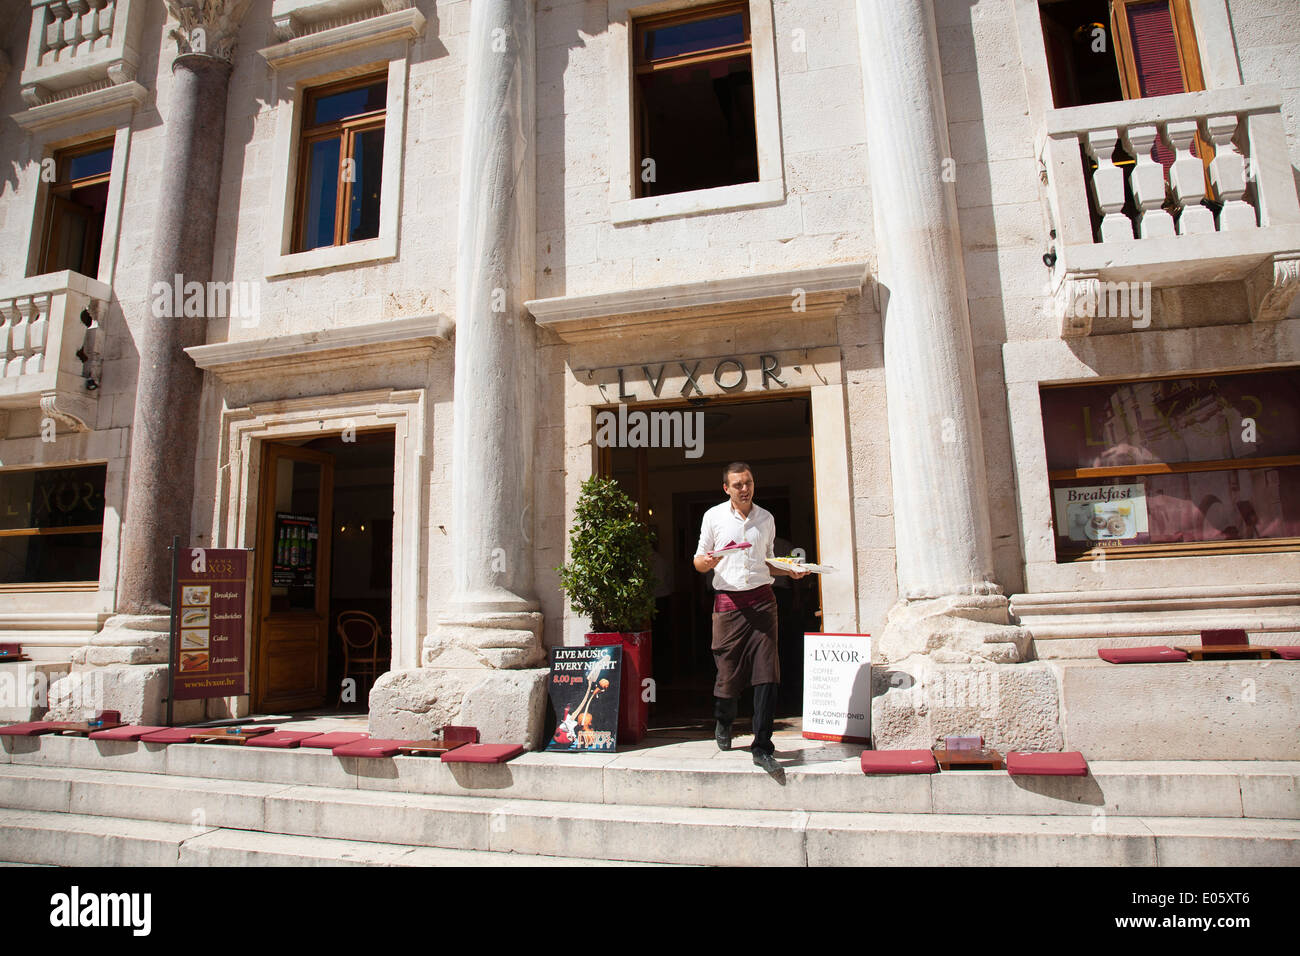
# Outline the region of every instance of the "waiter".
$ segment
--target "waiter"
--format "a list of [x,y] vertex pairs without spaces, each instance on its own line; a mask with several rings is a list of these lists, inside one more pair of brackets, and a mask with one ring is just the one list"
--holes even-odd
[[[774,557],[775,523],[772,514],[754,503],[755,482],[750,464],[734,461],[724,469],[724,491],[729,499],[705,512],[693,566],[703,574],[712,571],[715,596],[712,620],[712,649],[718,671],[715,683],[715,738],[721,750],[730,750],[732,725],[738,709],[739,698],[748,686],[754,687],[754,740],[751,749],[754,764],[777,776],[782,772],[774,757],[772,738],[775,703],[780,680],[777,605],[772,586],[773,570],[764,559]],[[799,579],[809,572],[780,569],[775,573]],[[712,554],[731,545],[746,543],[751,547]]]

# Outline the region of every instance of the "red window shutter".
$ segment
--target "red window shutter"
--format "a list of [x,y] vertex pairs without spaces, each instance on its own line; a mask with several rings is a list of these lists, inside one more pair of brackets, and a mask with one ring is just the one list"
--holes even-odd
[[1156,96],[1186,92],[1169,0],[1128,6],[1126,10],[1141,97]]

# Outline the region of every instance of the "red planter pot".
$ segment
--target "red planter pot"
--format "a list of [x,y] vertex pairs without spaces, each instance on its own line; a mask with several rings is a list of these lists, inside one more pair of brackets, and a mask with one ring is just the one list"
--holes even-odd
[[586,633],[585,638],[586,646],[622,646],[624,650],[620,687],[620,705],[618,729],[619,742],[637,743],[647,734],[649,702],[643,698],[643,681],[651,676],[651,632],[647,630],[633,633],[612,632]]

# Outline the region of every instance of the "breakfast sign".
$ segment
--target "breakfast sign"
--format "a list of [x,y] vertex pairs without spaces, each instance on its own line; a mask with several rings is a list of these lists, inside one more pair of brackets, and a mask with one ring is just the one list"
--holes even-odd
[[248,554],[247,550],[195,548],[178,553],[178,561],[172,630],[172,700],[182,700],[240,695],[245,693],[245,667],[247,640],[246,594],[247,590]]

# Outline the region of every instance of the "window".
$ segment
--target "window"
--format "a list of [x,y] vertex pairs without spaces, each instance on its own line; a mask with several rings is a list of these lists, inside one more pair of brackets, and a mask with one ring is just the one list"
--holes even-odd
[[294,250],[300,252],[326,246],[335,246],[378,237],[380,229],[380,203],[388,81],[386,74],[357,82],[334,84],[307,91],[300,147],[298,214]]
[[0,471],[0,585],[63,582],[98,582],[103,525],[106,464],[55,469]]
[[1188,0],[1040,0],[1040,13],[1054,102],[1057,108],[1202,90],[1204,84]]
[[112,139],[57,152],[54,156],[55,181],[51,188],[39,252],[38,274],[71,270],[95,279],[98,273],[109,192],[109,183],[113,152]]
[[1090,385],[1043,387],[1040,392],[1058,562],[1090,557],[1101,547],[1110,558],[1300,549],[1300,430],[1300,368]]
[[729,3],[634,20],[634,112],[637,197],[658,196],[759,181],[759,172],[749,3]]

